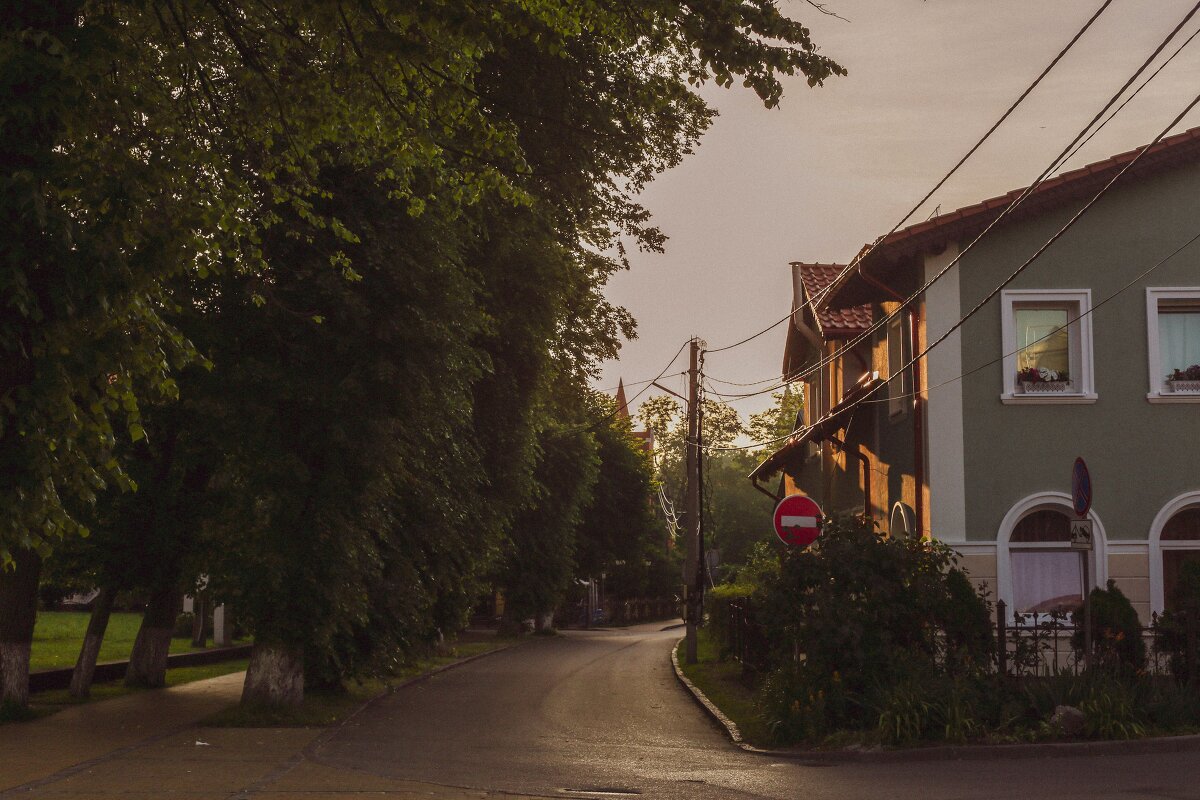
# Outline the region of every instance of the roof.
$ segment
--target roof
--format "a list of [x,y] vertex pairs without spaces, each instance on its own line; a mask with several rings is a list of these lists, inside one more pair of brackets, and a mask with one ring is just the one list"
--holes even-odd
[[[928,251],[939,252],[950,242],[971,237],[979,233],[1029,188],[1024,187],[909,226],[881,238],[870,253],[843,271],[834,281],[834,287],[821,301],[820,306],[840,307],[861,303],[875,297],[876,289],[858,273],[864,270],[885,283],[901,261],[913,255]],[[1138,156],[1143,148],[1137,148],[1045,180],[1008,216],[1007,220],[1017,220],[1034,216],[1048,209],[1095,193]],[[1200,126],[1163,139],[1148,149],[1121,181],[1146,177],[1172,167],[1200,159]]]
[[[832,337],[854,335],[870,327],[873,320],[872,310],[869,303],[846,308],[822,308],[816,313],[817,322],[824,337]],[[813,298],[822,299],[822,293],[845,269],[847,265],[815,263],[792,262],[793,266],[798,267],[806,296],[811,303]]]

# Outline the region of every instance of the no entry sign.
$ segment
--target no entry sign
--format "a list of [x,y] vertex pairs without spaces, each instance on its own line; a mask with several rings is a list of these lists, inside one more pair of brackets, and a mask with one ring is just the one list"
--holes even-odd
[[786,544],[804,547],[816,540],[819,534],[822,517],[821,510],[817,503],[808,497],[801,495],[795,495],[784,498],[777,506],[774,513],[774,524],[777,535]]

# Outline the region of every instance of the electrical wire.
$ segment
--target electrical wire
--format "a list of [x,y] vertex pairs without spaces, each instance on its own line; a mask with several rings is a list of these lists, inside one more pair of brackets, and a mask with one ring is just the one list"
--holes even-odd
[[[907,214],[897,222],[885,236],[875,240],[868,251],[854,260],[858,262],[870,255],[882,240],[894,233],[918,211],[957,171],[974,154],[1029,95],[1061,60],[1111,4],[1112,0],[1105,0],[1098,9],[1034,80],[987,131]],[[754,334],[732,344],[709,350],[710,353],[716,353],[737,347],[765,334],[792,317],[795,311]],[[835,281],[809,300],[814,304],[837,282]],[[855,265],[847,265],[847,271]]]
[[[833,362],[865,340],[893,319],[946,274],[985,237],[1035,191],[1068,156],[1076,146],[1158,56],[1200,9],[1198,1],[1143,63],[1102,108],[1039,176],[1034,182],[1025,188],[1017,198],[1008,205],[961,251],[946,265],[894,309],[849,341],[815,363],[790,377],[790,382],[805,378]],[[1149,146],[1156,144],[1166,134],[1165,130],[1149,145],[1144,146],[1135,158],[1120,171],[1118,177],[1137,161]],[[774,391],[780,386],[741,395],[747,397]],[[1114,118],[1115,113],[1099,124],[1096,133]],[[1187,115],[1185,110],[1170,127]],[[1096,195],[1085,208],[1089,207],[1100,195]],[[1034,257],[1044,251],[1044,246]]]
[[[912,392],[875,399],[870,396],[899,376],[948,337],[944,335],[903,366],[895,370],[871,390],[870,394],[839,410],[839,415],[852,411],[860,405],[886,402],[925,395],[935,390],[962,380],[1019,353],[1028,347],[1050,337],[1090,315],[1136,285],[1160,267],[1200,240],[1200,230],[1171,252],[1135,276],[1128,282],[1098,303],[1088,308],[1062,326],[1053,330],[1023,347],[1003,354],[943,382]],[[734,447],[710,447],[705,449],[711,451],[744,450],[766,446],[803,433],[815,425],[828,421],[834,415],[827,415],[811,425],[785,436],[750,445]]]

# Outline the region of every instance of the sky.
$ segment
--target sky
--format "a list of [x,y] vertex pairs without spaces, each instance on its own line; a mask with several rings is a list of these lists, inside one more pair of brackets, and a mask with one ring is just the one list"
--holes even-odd
[[[696,334],[714,348],[734,343],[789,314],[791,293],[789,261],[847,262],[863,245],[888,232],[981,137],[1101,5],[1101,0],[831,0],[825,5],[847,21],[823,15],[802,0],[782,0],[783,11],[808,26],[822,53],[841,63],[850,73],[811,90],[803,78],[786,79],[782,106],[767,111],[749,89],[704,86],[700,93],[721,113],[695,153],[651,184],[640,198],[669,239],[666,254],[632,253],[631,269],[613,276],[605,295],[630,311],[638,322],[638,338],[624,344],[618,360],[606,362],[595,388],[613,390],[619,377],[629,384],[655,377],[684,341]],[[1116,0],[1022,105],[910,222],[924,221],[938,205],[942,213],[1030,184],[1192,8],[1195,0]],[[1199,36],[1066,166],[1067,170],[1149,143],[1200,91],[1200,40]],[[707,357],[705,373],[715,379],[746,383],[780,375],[785,328],[782,324],[753,342]],[[1134,87],[1200,26],[1198,13]],[[686,353],[660,383],[683,393]],[[772,400],[766,395],[734,402],[743,416],[763,410]],[[1200,126],[1200,108],[1184,119],[1174,130]],[[631,403],[631,410],[661,391],[651,388]]]

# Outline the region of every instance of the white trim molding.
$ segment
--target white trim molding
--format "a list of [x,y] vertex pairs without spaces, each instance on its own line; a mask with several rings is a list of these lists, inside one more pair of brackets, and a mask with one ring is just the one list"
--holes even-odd
[[1193,300],[1200,301],[1200,287],[1146,287],[1146,295],[1148,356],[1147,361],[1149,390],[1146,396],[1148,403],[1200,403],[1200,393],[1173,393],[1166,390],[1165,372],[1161,364],[1161,353],[1158,317],[1160,300]]
[[[926,396],[926,447],[928,471],[930,530],[942,541],[966,539],[966,508],[963,382],[956,379],[963,373],[961,329],[956,330],[927,356],[927,385],[941,387],[935,392],[928,392]],[[960,283],[960,266],[952,263],[959,253],[957,244],[950,244],[941,254],[925,257],[925,279],[930,280],[948,266],[952,265],[942,278],[925,291],[926,341],[935,341],[961,318]]]
[[[1095,391],[1093,365],[1091,289],[1030,289],[1026,290],[1005,290],[1001,292],[1001,312],[1003,367],[1003,389],[1000,399],[1005,404],[1088,404],[1096,402],[1098,396]],[[1067,325],[1071,351],[1071,378],[1073,392],[1016,393],[1017,357],[1018,353],[1014,307],[1023,303],[1063,303],[1073,307],[1074,318]]]
[[1191,491],[1180,495],[1168,502],[1158,513],[1151,524],[1148,540],[1150,597],[1152,612],[1162,613],[1165,606],[1165,597],[1163,567],[1163,549],[1200,549],[1200,541],[1188,540],[1162,542],[1161,535],[1166,525],[1174,515],[1189,508],[1200,506],[1200,491]]
[[[1033,494],[1024,498],[1013,505],[1002,519],[997,533],[996,548],[997,588],[998,598],[1006,603],[1010,613],[1015,613],[1013,606],[1013,590],[1009,539],[1021,519],[1036,511],[1047,510],[1060,511],[1069,517],[1074,515],[1071,496],[1065,492],[1051,491]],[[1093,546],[1092,557],[1088,559],[1089,587],[1105,586],[1108,576],[1108,548],[1104,525],[1093,508],[1088,515],[1093,524]],[[1016,549],[1033,549],[1062,550],[1065,546],[1055,543],[1020,543]]]

